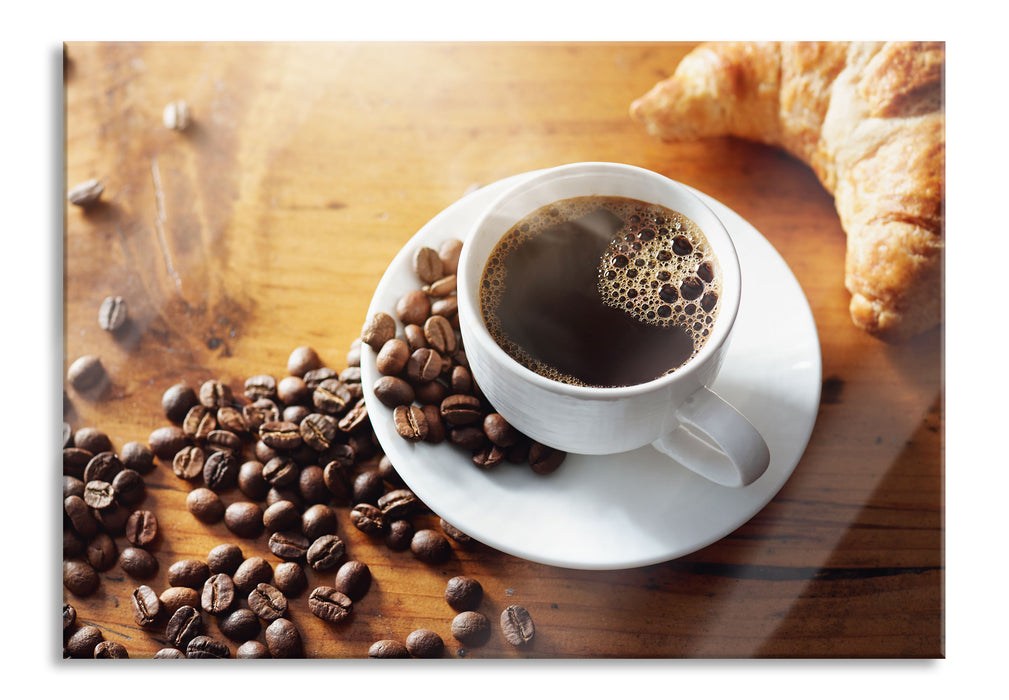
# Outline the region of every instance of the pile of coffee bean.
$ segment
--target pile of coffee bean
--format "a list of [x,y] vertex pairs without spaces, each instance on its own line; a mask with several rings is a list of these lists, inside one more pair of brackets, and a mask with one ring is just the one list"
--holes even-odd
[[407,441],[437,444],[445,441],[469,453],[474,464],[483,469],[491,469],[503,463],[528,464],[535,473],[544,475],[554,472],[566,458],[565,453],[532,440],[518,431],[489,404],[470,373],[459,327],[456,275],[462,242],[449,238],[436,249],[428,246],[419,247],[412,258],[413,270],[421,286],[407,292],[398,299],[393,315],[380,311],[372,315],[363,326],[361,340],[375,352],[376,368],[381,375],[373,387],[376,399],[393,410],[393,421],[398,434]]
[[68,603],[63,603],[63,658],[128,659],[129,655],[128,651],[122,643],[112,640],[105,640],[102,630],[97,625],[82,623],[78,618],[76,609]]

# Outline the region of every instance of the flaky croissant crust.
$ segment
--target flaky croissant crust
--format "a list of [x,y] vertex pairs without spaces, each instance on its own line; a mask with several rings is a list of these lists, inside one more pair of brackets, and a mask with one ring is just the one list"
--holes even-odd
[[781,147],[809,165],[833,198],[848,239],[844,281],[852,296],[849,310],[855,324],[888,341],[903,341],[942,322],[942,263],[944,243],[945,122],[944,115],[944,44],[940,42],[721,42],[700,45],[683,59],[673,74],[631,105],[631,113],[652,135],[671,142],[732,135]]

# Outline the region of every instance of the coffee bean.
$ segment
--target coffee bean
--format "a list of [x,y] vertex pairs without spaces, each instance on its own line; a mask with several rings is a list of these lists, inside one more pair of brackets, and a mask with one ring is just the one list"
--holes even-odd
[[374,536],[378,536],[382,535],[386,527],[386,517],[382,511],[376,506],[366,503],[361,503],[353,507],[350,513],[351,522],[358,529],[366,534]]
[[102,532],[98,532],[87,545],[86,552],[88,562],[97,572],[106,571],[112,567],[118,560],[118,548],[112,537],[108,533]]
[[337,420],[328,414],[310,413],[299,423],[299,431],[304,442],[311,448],[320,452],[330,448],[339,431]]
[[375,352],[379,352],[383,345],[396,334],[396,322],[389,314],[382,312],[377,312],[368,318],[361,331],[361,340],[372,348]]
[[83,498],[85,483],[80,479],[72,476],[64,475],[63,478],[63,495],[64,499],[72,495],[75,495]]
[[64,512],[75,532],[83,538],[88,539],[93,536],[98,530],[98,524],[90,508],[81,496],[71,495],[64,499]]
[[276,403],[266,397],[255,401],[242,407],[242,413],[250,431],[257,432],[266,423],[279,421],[281,417],[281,413],[279,408]]
[[439,245],[438,251],[443,263],[443,269],[446,274],[456,274],[459,260],[463,244],[461,240],[454,238],[448,238]]
[[236,651],[236,659],[265,659],[270,658],[270,653],[268,647],[263,643],[254,639],[250,639],[240,645]]
[[89,461],[83,472],[83,479],[86,483],[91,481],[98,480],[106,482],[111,482],[117,474],[123,470],[123,465],[121,461],[115,453],[111,451],[103,451],[95,454]]
[[280,500],[268,506],[263,513],[263,523],[266,530],[272,533],[279,531],[294,529],[300,525],[301,515],[298,509],[293,502],[286,500]]
[[483,413],[480,400],[474,396],[466,394],[454,394],[445,398],[440,407],[440,411],[444,420],[454,425],[467,425],[482,420]]
[[182,423],[189,410],[198,403],[198,398],[194,389],[186,383],[182,382],[169,387],[162,396],[162,409],[166,417],[174,423]]
[[502,612],[500,620],[502,631],[506,640],[510,644],[517,647],[524,647],[531,643],[535,634],[535,628],[532,618],[527,609],[519,605],[510,605]]
[[437,380],[417,382],[413,384],[416,402],[422,404],[430,404],[436,407],[444,400],[449,393],[449,388],[441,381]]
[[426,439],[428,432],[427,420],[422,409],[413,405],[399,405],[394,408],[393,415],[393,421],[396,432],[404,439],[411,442],[418,442]]
[[330,367],[320,367],[306,373],[303,378],[306,387],[309,391],[308,398],[310,399],[312,392],[324,381],[331,379],[338,379],[340,374]]
[[244,560],[237,568],[232,577],[238,592],[247,595],[260,583],[267,583],[273,578],[273,570],[270,564],[264,558],[255,556]]
[[63,565],[63,585],[73,594],[80,597],[87,597],[96,591],[100,583],[100,579],[95,569],[89,563],[78,560],[64,560]]
[[285,421],[268,421],[259,427],[259,437],[266,445],[278,450],[294,450],[302,444],[302,439],[299,428],[296,424]]
[[157,457],[164,460],[172,460],[176,453],[188,444],[189,439],[183,430],[177,426],[166,426],[154,430],[150,435],[148,441],[150,448]]
[[377,500],[378,507],[382,510],[387,519],[394,520],[407,518],[420,511],[422,505],[420,501],[412,491],[405,488],[390,490]]
[[343,562],[346,551],[345,545],[341,538],[335,535],[323,535],[312,542],[306,554],[306,560],[313,570],[320,572],[330,570],[338,566]]
[[505,453],[504,449],[495,445],[489,445],[481,448],[472,454],[472,460],[473,464],[482,469],[489,470],[499,465],[505,461]]
[[286,368],[289,375],[302,377],[308,372],[322,366],[322,361],[315,349],[309,346],[301,346],[294,349],[289,356]]
[[166,589],[160,594],[159,599],[163,612],[169,617],[175,613],[179,608],[187,605],[196,608],[200,607],[200,603],[202,587],[202,581],[199,585],[201,590],[194,588],[182,586],[173,586]]
[[444,642],[440,636],[435,632],[429,629],[422,629],[413,630],[407,637],[405,641],[405,645],[411,655],[418,658],[437,658],[443,655],[444,647]]
[[223,573],[213,574],[202,586],[201,601],[201,606],[203,610],[212,615],[221,615],[230,609],[236,600],[236,587],[234,581],[230,575]]
[[124,444],[119,452],[119,456],[124,468],[138,472],[142,475],[150,472],[154,467],[154,455],[150,448],[143,444],[137,441],[131,441]]
[[167,647],[158,650],[152,657],[154,659],[185,659],[186,657],[182,651],[174,648]]
[[383,376],[376,381],[373,388],[376,398],[384,405],[389,408],[394,408],[398,406],[412,404],[416,397],[415,390],[407,381],[399,377]]
[[204,583],[212,574],[206,562],[196,559],[183,559],[175,562],[168,568],[168,584],[173,587],[202,588]]
[[282,592],[289,597],[293,597],[301,594],[307,586],[307,578],[303,568],[299,563],[291,561],[284,561],[277,564],[274,573],[273,581],[275,586]]
[[289,531],[279,531],[274,533],[269,537],[268,546],[271,552],[280,559],[287,561],[299,561],[305,559],[310,545],[309,539],[299,532]]
[[264,464],[256,460],[247,460],[241,464],[239,468],[238,481],[238,486],[241,492],[249,499],[258,501],[264,499],[269,489],[269,484],[263,475]]
[[255,638],[261,630],[261,624],[259,619],[253,611],[247,608],[238,608],[218,619],[218,626],[221,632],[230,639],[243,642]]
[[431,283],[443,276],[443,263],[438,253],[435,249],[425,246],[420,246],[414,253],[412,260],[412,265],[414,272],[422,283]]
[[308,601],[309,608],[313,615],[327,622],[335,623],[344,621],[351,615],[353,606],[352,601],[348,596],[333,587],[325,586],[318,586],[310,593]]
[[535,473],[542,475],[546,475],[555,471],[563,462],[566,456],[565,452],[548,447],[537,442],[533,442],[530,447],[528,458],[530,466]]
[[472,542],[472,538],[468,535],[443,519],[440,519],[440,525],[444,533],[453,540],[464,545]]
[[238,409],[232,406],[225,406],[217,409],[216,418],[217,423],[220,428],[236,434],[243,434],[249,431],[248,423],[243,413]]
[[196,404],[187,413],[182,423],[182,427],[185,433],[191,438],[199,440],[206,439],[209,434],[217,427],[216,409],[209,408],[201,404]]
[[301,516],[301,531],[309,540],[313,541],[326,534],[336,534],[338,525],[337,517],[333,509],[323,503],[316,503],[307,508]]
[[245,501],[238,501],[227,506],[224,515],[225,525],[230,531],[239,537],[251,539],[256,537],[263,531],[262,508],[256,503]]
[[63,627],[64,639],[73,630],[77,620],[77,613],[75,608],[68,603],[64,602],[62,612]]
[[376,470],[367,470],[360,473],[355,477],[352,486],[352,491],[353,499],[358,502],[376,504],[378,499],[384,494],[385,488],[384,482]]
[[469,610],[457,614],[451,624],[451,631],[454,637],[462,643],[468,646],[482,646],[488,642],[491,630],[490,623],[487,617],[477,611]]
[[137,510],[132,513],[126,522],[125,533],[127,540],[136,547],[149,547],[157,538],[159,531],[157,516],[151,510]]
[[432,300],[431,309],[432,316],[438,316],[446,318],[453,329],[458,329],[458,298],[455,294]]
[[191,606],[182,606],[173,614],[166,625],[165,634],[168,642],[177,649],[185,650],[191,640],[203,634],[205,628],[202,616],[198,610]]
[[233,453],[224,451],[214,451],[206,458],[202,472],[203,477],[206,487],[217,493],[225,491],[237,484],[239,465]]
[[120,504],[125,505],[134,505],[143,500],[146,494],[146,487],[143,476],[138,472],[132,469],[123,469],[112,479],[112,485],[115,495],[115,501]]
[[275,398],[277,395],[277,381],[272,375],[264,374],[248,377],[244,384],[244,394],[251,402],[261,398]]
[[248,594],[247,601],[250,609],[264,622],[271,622],[284,616],[288,607],[288,601],[282,592],[275,587],[267,583],[260,583]]
[[112,640],[106,640],[99,643],[95,648],[93,655],[95,659],[128,659],[129,655],[126,647],[119,642]]
[[445,297],[455,292],[457,288],[457,279],[456,275],[445,275],[429,284],[421,287],[427,296],[434,298],[440,298]]
[[407,379],[415,384],[431,382],[440,376],[443,366],[442,356],[434,349],[428,347],[416,349],[410,356],[406,364],[406,371]]
[[219,428],[210,432],[206,439],[206,447],[211,450],[228,453],[233,456],[241,451],[243,445],[243,441],[235,432]]
[[97,510],[101,510],[114,504],[115,500],[115,491],[111,484],[105,481],[95,480],[86,481],[83,498],[86,504],[90,507]]
[[286,618],[280,618],[270,624],[265,631],[264,637],[271,656],[275,658],[299,658],[303,656],[303,646],[300,633],[295,625]]
[[323,381],[313,390],[312,403],[318,411],[333,415],[340,415],[355,401],[354,396],[346,385],[337,378],[331,378]]
[[225,504],[218,494],[206,487],[199,487],[189,492],[186,499],[187,510],[199,521],[209,524],[218,523],[225,515]]
[[134,589],[131,595],[131,607],[135,623],[141,627],[149,627],[153,625],[159,620],[161,612],[161,601],[153,589],[146,585],[141,585]]
[[222,382],[215,380],[207,380],[199,388],[197,396],[200,404],[208,408],[215,409],[233,404],[233,395],[230,387]]
[[427,294],[418,289],[414,289],[407,292],[398,299],[395,306],[395,313],[397,318],[404,324],[423,324],[426,319],[430,316],[430,300]]
[[262,475],[266,482],[273,487],[285,487],[295,483],[298,477],[299,470],[295,461],[289,456],[285,454],[274,457],[268,460],[263,466]]
[[138,579],[148,579],[154,576],[158,570],[159,566],[158,561],[150,552],[143,548],[132,546],[127,546],[121,552],[119,558],[119,564],[123,571],[132,577]]
[[423,331],[424,336],[429,346],[442,355],[452,355],[456,350],[458,345],[455,331],[447,317],[440,315],[433,315],[424,322]]
[[94,455],[90,451],[75,447],[67,447],[62,452],[63,472],[65,475],[83,478],[86,467]]
[[447,603],[456,611],[462,611],[475,610],[479,605],[482,599],[483,593],[482,585],[476,579],[461,574],[450,579],[447,583],[444,596]]
[[489,414],[484,417],[483,425],[484,431],[493,444],[500,447],[509,447],[517,442],[519,438],[519,432],[513,427],[498,413],[494,412]]
[[368,654],[369,658],[404,659],[410,657],[410,653],[405,645],[397,640],[389,639],[383,639],[373,643],[369,649]]
[[221,659],[230,658],[230,649],[226,644],[207,635],[203,635],[192,638],[186,648],[186,657],[192,659]]
[[410,348],[405,341],[394,337],[384,343],[376,356],[375,365],[380,374],[391,376],[400,374],[405,368],[410,357]]
[[73,441],[73,446],[87,451],[94,455],[105,452],[114,452],[112,443],[107,433],[93,426],[79,428],[74,434]]
[[358,601],[366,594],[371,585],[372,577],[370,570],[367,565],[360,561],[350,560],[341,565],[335,576],[334,583],[334,588],[344,594],[353,601]]
[[244,554],[238,545],[231,543],[224,543],[218,545],[211,549],[207,556],[206,562],[210,573],[227,573],[234,576],[237,570],[244,560]]
[[194,480],[202,476],[204,467],[206,462],[206,454],[202,447],[191,445],[186,445],[177,451],[172,460],[172,465],[173,473],[179,478],[190,481]]
[[388,523],[385,534],[385,540],[386,546],[395,551],[403,551],[409,548],[415,530],[411,522],[405,519],[397,519]]
[[370,426],[370,417],[365,400],[363,398],[358,400],[338,422],[338,429],[345,433],[353,433],[364,430]]
[[71,658],[93,658],[95,649],[104,639],[103,634],[99,628],[93,625],[82,625],[75,629],[67,639],[64,645],[67,653]]
[[106,371],[100,358],[95,355],[85,355],[75,360],[69,367],[67,373],[67,381],[78,393],[89,394],[98,390],[108,381]]
[[421,529],[416,531],[411,541],[411,552],[420,560],[426,563],[435,564],[445,562],[451,555],[452,549],[447,539],[440,533],[432,529]]

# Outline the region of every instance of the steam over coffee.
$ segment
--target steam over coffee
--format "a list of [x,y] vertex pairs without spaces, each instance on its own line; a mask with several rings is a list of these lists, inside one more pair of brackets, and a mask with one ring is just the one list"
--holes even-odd
[[653,380],[684,365],[702,349],[718,313],[721,275],[718,263],[704,234],[689,218],[667,208],[624,197],[588,196],[562,200],[536,210],[509,230],[490,255],[481,279],[480,302],[485,324],[496,343],[521,364],[546,377],[569,384],[600,387],[628,386]]

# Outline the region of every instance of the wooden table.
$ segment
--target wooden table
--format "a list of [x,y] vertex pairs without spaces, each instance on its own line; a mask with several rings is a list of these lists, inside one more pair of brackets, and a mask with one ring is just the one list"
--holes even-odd
[[[245,377],[266,372],[282,378],[291,349],[309,344],[335,369],[343,369],[350,344],[360,333],[372,293],[390,260],[422,225],[473,187],[528,170],[574,161],[621,161],[661,172],[710,194],[751,222],[783,255],[807,295],[820,335],[824,376],[821,406],[808,448],[785,487],[756,517],[719,542],[674,561],[631,570],[578,571],[530,563],[478,544],[455,547],[448,563],[434,567],[370,541],[350,525],[346,509],[337,509],[348,550],[373,571],[373,588],[355,607],[353,623],[335,629],[309,614],[304,596],[294,600],[289,615],[301,630],[309,657],[363,657],[378,638],[404,639],[414,628],[434,628],[446,642],[445,657],[940,657],[944,655],[943,530],[944,395],[941,330],[900,346],[885,345],[856,329],[849,320],[843,278],[845,239],[830,198],[806,167],[774,149],[731,140],[681,145],[659,144],[628,118],[628,105],[672,70],[690,46],[681,44],[325,44],[71,44],[66,48],[66,185],[97,177],[106,185],[102,206],[86,211],[67,205],[64,250],[64,366],[85,353],[101,356],[113,383],[101,400],[87,400],[68,388],[65,420],[75,429],[91,425],[106,431],[117,448],[168,423],[159,407],[163,391],[176,382],[222,379],[240,393]],[[160,593],[174,560],[203,557],[218,542],[237,541],[246,554],[270,557],[265,538],[238,540],[221,524],[201,525],[185,509],[188,485],[162,463],[148,476],[145,507],[157,513],[164,535],[155,550],[161,570],[147,583]],[[493,619],[511,602],[525,606],[535,618],[538,636],[529,649],[515,650],[496,631],[485,646],[465,649],[448,632],[453,613],[442,598],[446,580],[459,573],[476,577],[486,590],[481,610]],[[126,646],[132,658],[149,657],[162,647],[164,636],[135,626],[127,600],[137,583],[115,566],[103,573],[97,593],[82,599],[63,591],[80,618]],[[124,337],[113,337],[97,325],[98,305],[110,294],[127,299],[133,327]],[[192,127],[180,133],[162,126],[162,108],[180,98],[192,109]]]

